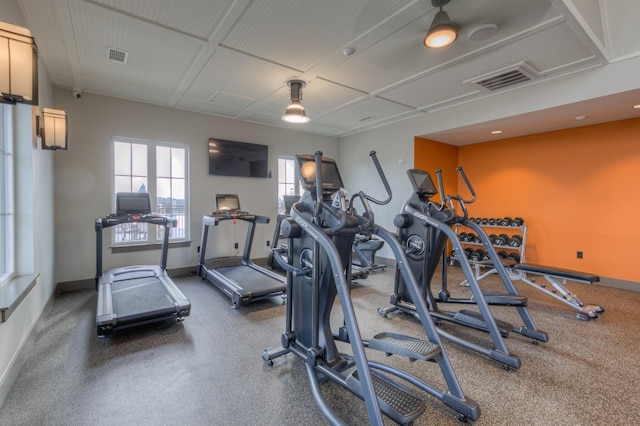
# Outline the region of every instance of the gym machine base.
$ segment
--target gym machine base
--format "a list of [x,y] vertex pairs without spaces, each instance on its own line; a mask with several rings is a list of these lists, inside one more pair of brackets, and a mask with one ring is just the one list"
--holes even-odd
[[[198,274],[202,279],[206,279],[231,298],[232,308],[236,309],[243,304],[280,295],[284,298],[286,287],[284,277],[257,265],[250,258],[251,248],[254,236],[256,224],[264,224],[269,223],[269,217],[250,214],[246,212],[215,212],[203,217],[202,221],[203,225],[198,266]],[[236,256],[221,257],[206,259],[206,252],[208,236],[210,226],[218,226],[219,223],[228,220],[241,220],[249,223],[244,249],[242,257]]]
[[[95,223],[96,239],[96,288],[98,296],[96,320],[98,337],[105,337],[118,330],[155,322],[170,320],[180,322],[190,314],[190,302],[177,287],[168,275],[166,269],[170,228],[176,225],[176,220],[150,212],[149,193],[117,193],[117,213],[96,219]],[[102,230],[121,224],[137,224],[148,223],[164,227],[160,265],[142,265],[117,268],[102,272]]]
[[[518,263],[502,259],[501,264],[507,271],[511,280],[516,281],[521,281],[530,286],[546,294],[578,311],[574,317],[580,320],[588,321],[592,318],[597,318],[599,313],[603,313],[605,309],[598,305],[585,304],[574,294],[569,291],[564,285],[568,281],[580,283],[592,284],[599,281],[599,276],[583,272],[573,270],[558,268],[543,265],[524,263]],[[478,263],[476,266],[476,277],[479,282],[488,276],[497,272],[494,264],[490,263]],[[535,278],[530,278],[529,275],[541,276],[546,282],[537,282]],[[483,265],[492,268],[483,274],[480,274],[480,269]],[[552,288],[547,287],[548,282]]]
[[383,270],[388,266],[385,264],[375,262],[375,253],[383,247],[384,242],[378,239],[374,239],[370,234],[357,234],[354,242],[353,249],[357,259],[354,259],[352,263],[360,269],[366,271],[376,271]]
[[[417,284],[407,264],[404,251],[392,234],[375,224],[368,201],[384,204],[390,200],[390,190],[374,152],[370,154],[389,194],[388,201],[378,201],[360,192],[347,204],[336,162],[316,152],[314,156],[296,155],[297,171],[306,191],[299,203],[293,206],[290,218],[282,222],[282,233],[288,240],[287,262],[275,251],[274,255],[281,267],[287,271],[287,295],[285,332],[281,336],[281,346],[263,351],[262,358],[269,365],[273,365],[273,359],[291,353],[305,362],[312,393],[323,415],[333,425],[344,424],[325,399],[320,390],[321,381],[330,380],[364,400],[370,425],[383,425],[382,413],[400,424],[410,424],[426,410],[425,404],[406,384],[410,384],[437,398],[457,412],[460,420],[480,418],[480,410],[477,404],[464,396],[424,302],[417,303],[416,309],[423,314],[422,325],[428,340],[391,333],[380,333],[368,340],[362,339],[353,306],[347,277],[355,235],[361,231],[370,231],[384,240],[392,250],[411,294],[418,296]],[[443,391],[400,369],[367,359],[365,348],[405,357],[411,360],[430,360],[439,367],[448,388]],[[332,332],[330,318],[336,295],[345,321],[337,333]],[[360,217],[351,206],[356,196],[365,206],[365,213]],[[352,352],[351,356],[338,351],[336,340],[348,344]]]
[[[516,327],[504,321],[495,319],[492,315],[485,296],[475,278],[468,259],[464,256],[459,262],[470,285],[474,302],[481,312],[469,310],[447,311],[440,308],[431,291],[431,281],[437,266],[444,255],[447,239],[452,243],[455,253],[464,254],[464,250],[451,225],[466,219],[466,209],[460,196],[442,198],[446,200],[439,206],[429,199],[438,193],[428,172],[413,169],[406,171],[413,188],[413,193],[403,207],[402,212],[393,219],[398,229],[398,238],[407,253],[408,262],[420,286],[421,299],[425,299],[429,307],[429,313],[437,324],[444,321],[483,331],[489,333],[493,347],[484,347],[446,332],[440,328],[438,330],[441,336],[455,343],[484,355],[498,362],[506,369],[521,367],[520,357],[510,354],[503,339],[512,331],[533,339],[534,343],[548,341],[548,335],[536,328],[526,308],[526,299],[520,296],[509,279],[503,280],[507,294],[495,293],[488,295],[494,301],[500,298],[504,303],[517,308],[524,325]],[[415,308],[415,298],[406,293],[405,284],[401,276],[397,275],[394,292],[390,297],[390,306],[378,309],[378,313],[384,317],[393,312],[400,311],[420,318]],[[480,237],[490,256],[497,257],[486,234],[481,229]],[[463,216],[457,216],[452,199],[457,201],[463,210]],[[439,173],[438,172],[440,194],[444,193]],[[445,201],[450,202],[450,209],[445,209]]]

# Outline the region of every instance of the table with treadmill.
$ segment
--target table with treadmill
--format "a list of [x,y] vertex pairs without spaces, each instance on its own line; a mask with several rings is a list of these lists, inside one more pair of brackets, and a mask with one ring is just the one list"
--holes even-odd
[[[280,295],[284,296],[286,289],[286,278],[256,264],[250,259],[250,255],[256,224],[269,224],[269,217],[251,214],[238,209],[223,211],[219,210],[203,217],[203,224],[198,265],[198,274],[202,279],[206,279],[213,284],[232,300],[232,307],[236,309],[243,304]],[[245,244],[242,256],[234,256],[218,257],[207,259],[206,254],[209,226],[217,226],[221,222],[237,220],[248,222],[248,227]],[[228,200],[231,196],[227,194],[225,196]]]
[[[170,228],[176,226],[176,220],[157,214],[151,213],[149,193],[118,193],[116,198],[117,204],[117,213],[96,219],[95,223],[96,237],[96,289],[98,293],[97,314],[96,319],[98,337],[105,337],[118,330],[159,321],[172,320],[179,322],[189,315],[191,306],[190,302],[178,288],[168,275],[166,269]],[[102,272],[102,230],[121,224],[135,225],[145,223],[164,227],[160,265],[143,265],[121,267]]]

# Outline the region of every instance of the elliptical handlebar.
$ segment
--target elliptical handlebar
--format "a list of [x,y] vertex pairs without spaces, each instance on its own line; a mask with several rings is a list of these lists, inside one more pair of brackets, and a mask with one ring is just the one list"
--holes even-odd
[[439,205],[436,203],[431,201],[429,202],[433,205],[437,205],[437,209],[438,211],[442,211],[445,207],[446,203],[450,200],[450,196],[445,194],[442,176],[442,172],[441,168],[436,170],[436,174],[438,185],[438,189],[440,194],[441,202]]
[[464,171],[462,166],[458,166],[456,170],[457,170],[463,179],[468,189],[472,196],[473,197],[469,200],[465,200],[458,196],[463,203],[468,204],[474,203],[476,199],[476,195],[474,190]]
[[382,168],[378,159],[377,158],[376,151],[371,150],[369,154],[375,166],[384,186],[388,196],[386,200],[378,200],[370,196],[365,194],[366,199],[375,203],[379,205],[385,205],[389,203],[392,198],[392,192],[390,186]]
[[[349,205],[350,211],[355,214],[360,218],[360,224],[362,231],[370,230],[374,223],[374,214],[370,206],[369,201],[379,205],[384,205],[389,203],[392,198],[392,192],[390,186],[378,159],[375,151],[371,150],[369,154],[383,183],[388,196],[386,200],[379,200],[361,191],[353,195],[350,200]],[[353,201],[357,196],[360,200],[365,210],[365,212],[361,215],[357,215],[353,206]]]

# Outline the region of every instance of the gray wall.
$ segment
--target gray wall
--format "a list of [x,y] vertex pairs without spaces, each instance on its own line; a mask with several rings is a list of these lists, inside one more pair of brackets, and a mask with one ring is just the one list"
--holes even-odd
[[[191,246],[170,248],[168,264],[169,269],[195,266],[197,261],[197,247],[200,243],[202,215],[214,210],[214,197],[216,193],[238,193],[243,210],[269,216],[273,223],[257,227],[252,254],[253,258],[267,257],[268,253],[266,241],[272,239],[277,211],[277,160],[279,155],[293,155],[321,150],[327,155],[335,158],[338,154],[338,143],[335,138],[316,136],[294,131],[227,119],[86,93],[79,100],[72,97],[69,90],[55,89],[55,106],[67,112],[70,126],[70,151],[58,153],[56,160],[55,196],[56,202],[55,216],[57,233],[56,248],[57,283],[89,279],[95,277],[95,243],[94,220],[111,212],[111,137],[116,136],[188,144],[190,148]],[[268,179],[212,176],[208,174],[208,141],[211,137],[269,145],[269,166],[274,178]],[[153,264],[159,261],[159,250],[112,254],[108,247],[110,239],[105,232],[104,255],[104,269],[135,264]],[[206,255],[224,256],[233,254],[234,228],[230,221],[212,230]],[[234,232],[242,250],[247,226],[239,220]]]
[[[40,108],[26,105],[18,105],[14,107],[16,141],[16,178],[20,190],[16,192],[17,266],[17,273],[23,275],[38,274],[36,285],[9,318],[7,322],[0,324],[0,407],[4,400],[24,361],[36,333],[32,333],[40,316],[52,297],[55,288],[54,251],[55,228],[53,215],[54,207],[53,191],[54,161],[56,153],[40,150],[37,144],[35,133],[35,118]],[[3,0],[0,10],[0,21],[22,26],[27,26],[16,3],[12,0]],[[53,107],[53,88],[44,68],[40,63],[39,70],[39,99],[40,107]]]

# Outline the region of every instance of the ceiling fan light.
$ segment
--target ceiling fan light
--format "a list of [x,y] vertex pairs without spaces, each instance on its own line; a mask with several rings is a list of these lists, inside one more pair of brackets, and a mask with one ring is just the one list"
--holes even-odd
[[458,31],[456,25],[452,23],[448,15],[445,11],[440,10],[435,16],[424,40],[424,46],[431,48],[439,48],[447,46],[453,43],[458,38]]

